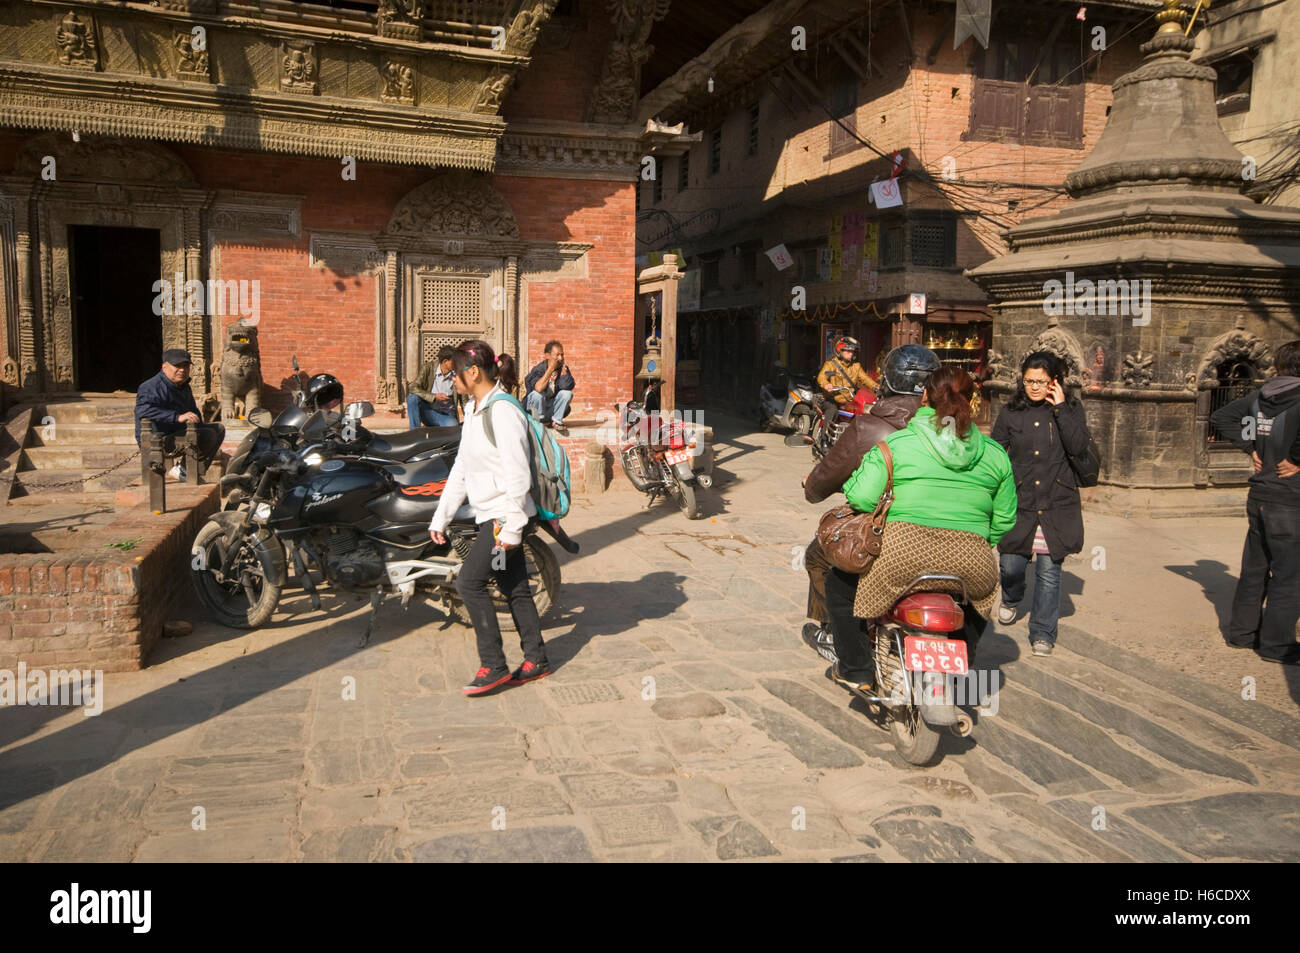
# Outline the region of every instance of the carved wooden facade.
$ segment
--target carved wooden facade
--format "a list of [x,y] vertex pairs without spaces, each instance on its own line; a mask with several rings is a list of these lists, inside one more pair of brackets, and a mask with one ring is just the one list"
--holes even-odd
[[[634,183],[645,144],[624,103],[615,111],[599,84],[576,111],[597,121],[516,119],[508,127],[498,114],[556,8],[557,0],[383,0],[373,14],[281,0],[161,0],[157,6],[12,0],[0,3],[0,126],[24,131],[17,163],[0,171],[0,378],[33,393],[79,390],[69,226],[98,225],[156,229],[160,239],[159,278],[220,282],[244,278],[248,248],[305,249],[304,266],[374,278],[374,376],[377,402],[398,407],[422,363],[442,344],[479,336],[520,358],[529,332],[529,286],[591,276],[590,241],[540,241],[522,232],[508,203],[492,186],[492,176]],[[429,178],[399,201],[367,209],[367,219],[388,224],[374,231],[319,230],[303,225],[304,195],[215,186],[199,174],[199,150],[183,150],[193,169],[168,144],[429,167]],[[191,351],[195,394],[215,394],[223,317],[196,312],[160,315],[162,347]],[[618,42],[644,51],[646,28],[662,12],[658,1],[612,8]],[[244,254],[237,275],[230,249]]]

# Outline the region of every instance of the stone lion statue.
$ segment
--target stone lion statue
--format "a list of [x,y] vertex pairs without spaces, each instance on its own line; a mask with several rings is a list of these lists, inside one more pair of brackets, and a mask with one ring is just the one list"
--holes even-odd
[[235,419],[235,399],[242,396],[244,416],[252,409],[260,406],[260,363],[256,327],[243,324],[242,320],[225,327],[225,343],[220,368],[221,402],[221,415],[223,420],[228,421]]

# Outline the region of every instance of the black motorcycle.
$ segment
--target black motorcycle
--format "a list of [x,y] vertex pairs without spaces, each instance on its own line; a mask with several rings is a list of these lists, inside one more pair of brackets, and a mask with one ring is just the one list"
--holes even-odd
[[[271,618],[289,581],[291,551],[294,577],[320,609],[318,581],[337,591],[369,593],[373,611],[384,594],[397,593],[404,607],[416,595],[440,600],[450,615],[469,625],[469,616],[454,587],[460,567],[478,532],[471,508],[464,506],[446,531],[447,543],[434,544],[427,528],[441,498],[454,457],[455,445],[410,464],[376,457],[335,456],[337,432],[356,420],[344,417],[343,427],[317,410],[300,427],[298,451],[279,445],[252,454],[247,471],[258,475],[250,495],[238,509],[218,511],[201,528],[192,545],[192,578],[202,604],[223,624],[239,628],[258,628]],[[537,533],[544,529],[571,553],[578,548],[552,523],[532,520],[526,530],[521,544],[539,617],[554,606],[561,581],[558,559]],[[499,620],[505,629],[514,628],[504,596],[495,591]],[[356,413],[374,412],[365,404],[353,406]]]

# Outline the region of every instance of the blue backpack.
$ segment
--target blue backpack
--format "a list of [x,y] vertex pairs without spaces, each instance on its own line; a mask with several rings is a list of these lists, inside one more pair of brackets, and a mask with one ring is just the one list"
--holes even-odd
[[[514,396],[507,394],[498,394],[486,403],[485,409],[501,399],[513,404],[524,417],[528,427],[531,456],[532,485],[530,493],[540,518],[548,521],[562,519],[570,509],[570,468],[567,456],[553,434],[542,423],[531,416]],[[487,438],[495,449],[496,444],[490,412],[483,415],[483,425]]]

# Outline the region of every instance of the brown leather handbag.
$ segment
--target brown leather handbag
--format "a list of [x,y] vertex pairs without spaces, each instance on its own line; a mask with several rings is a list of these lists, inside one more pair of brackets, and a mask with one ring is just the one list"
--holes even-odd
[[817,532],[817,538],[828,560],[837,568],[848,573],[859,574],[867,572],[881,551],[886,516],[893,500],[893,461],[889,446],[882,441],[876,444],[884,458],[887,471],[887,483],[872,513],[858,512],[848,505],[840,505],[828,511],[821,517]]

